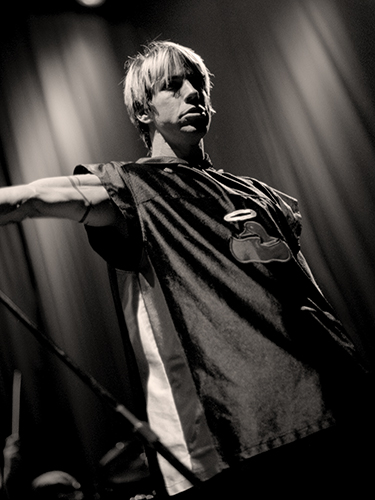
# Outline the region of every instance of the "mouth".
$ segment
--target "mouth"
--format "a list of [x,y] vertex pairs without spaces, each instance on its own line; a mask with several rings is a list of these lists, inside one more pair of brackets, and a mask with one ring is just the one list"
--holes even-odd
[[206,115],[206,109],[202,106],[195,106],[190,108],[181,114],[181,117],[188,115]]

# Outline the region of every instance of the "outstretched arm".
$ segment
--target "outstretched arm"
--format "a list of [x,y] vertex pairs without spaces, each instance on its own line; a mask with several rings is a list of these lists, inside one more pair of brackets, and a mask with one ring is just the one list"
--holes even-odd
[[118,210],[111,201],[107,192],[97,177],[93,175],[78,175],[74,176],[44,178],[27,184],[0,188],[0,225],[21,221],[27,218],[35,218],[48,217],[64,218],[94,226],[106,226],[114,223],[118,215]]

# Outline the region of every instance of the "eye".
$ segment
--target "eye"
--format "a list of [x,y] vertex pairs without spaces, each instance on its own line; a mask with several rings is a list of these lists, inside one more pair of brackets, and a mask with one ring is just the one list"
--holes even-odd
[[195,73],[194,73],[190,75],[189,74],[188,79],[191,84],[196,90],[200,92],[204,92],[205,90],[205,82],[203,77],[202,76],[202,75]]
[[169,80],[164,82],[161,88],[161,90],[171,91],[174,92],[178,92],[182,86],[183,78],[179,76],[172,76]]

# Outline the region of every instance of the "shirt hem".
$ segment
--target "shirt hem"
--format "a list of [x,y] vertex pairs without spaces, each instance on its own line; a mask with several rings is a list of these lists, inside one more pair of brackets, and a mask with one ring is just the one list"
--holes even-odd
[[[197,469],[193,471],[201,481],[206,481],[235,464],[266,452],[271,451],[280,447],[294,442],[334,426],[336,423],[333,417],[329,417],[318,424],[308,425],[300,429],[290,432],[266,442],[258,444],[240,453],[236,461],[230,464],[222,461],[221,468],[210,473],[205,469]],[[173,496],[192,488],[194,486],[186,479],[165,487],[169,496]]]

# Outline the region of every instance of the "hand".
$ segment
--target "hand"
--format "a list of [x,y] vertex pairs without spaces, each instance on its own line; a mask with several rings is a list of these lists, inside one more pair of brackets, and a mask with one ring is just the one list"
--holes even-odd
[[12,434],[6,438],[5,445],[3,452],[4,456],[4,461],[5,463],[9,463],[11,461],[15,458],[19,458],[20,450],[20,440],[18,434]]
[[20,451],[20,440],[18,434],[12,434],[6,438],[5,445],[3,452],[4,460],[4,483],[6,487],[10,487],[11,485],[18,482],[22,480],[22,463]]
[[3,225],[11,223],[20,222],[27,216],[28,206],[27,202],[33,194],[34,190],[27,185],[20,185],[18,186],[4,187],[0,189],[0,225]]

